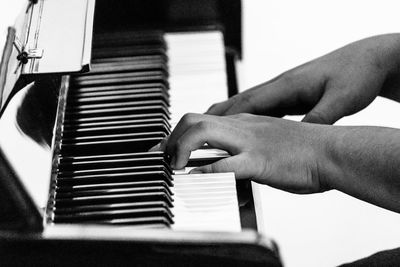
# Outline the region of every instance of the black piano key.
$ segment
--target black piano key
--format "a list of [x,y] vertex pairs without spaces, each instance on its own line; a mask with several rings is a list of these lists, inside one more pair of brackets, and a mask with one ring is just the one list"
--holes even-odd
[[84,190],[65,192],[57,192],[56,201],[63,199],[68,199],[80,197],[99,196],[112,195],[123,194],[136,193],[159,192],[164,192],[172,196],[170,189],[162,186],[151,186],[149,187],[133,187],[121,188],[99,189]]
[[94,48],[92,51],[93,58],[100,58],[115,57],[122,56],[126,57],[127,56],[150,55],[162,55],[166,54],[166,48],[162,46],[155,44],[157,45],[129,45],[116,48],[114,47],[108,47]]
[[163,191],[154,191],[156,192],[136,193],[130,193],[110,195],[96,196],[92,196],[76,197],[65,199],[55,199],[55,205],[59,207],[67,207],[83,205],[100,204],[122,203],[131,202],[141,202],[158,201],[162,201],[166,202],[169,207],[173,207],[173,200],[167,192]]
[[137,56],[128,56],[116,57],[100,58],[96,58],[92,60],[92,64],[116,63],[123,62],[162,62],[167,63],[168,61],[167,55],[139,55]]
[[[86,146],[90,146],[96,144],[102,146],[108,146],[109,143],[113,143],[117,144],[124,142],[133,142],[136,140],[148,140],[159,139],[164,139],[169,134],[165,132],[139,132],[137,133],[127,133],[107,134],[97,135],[83,136],[64,138],[62,142],[61,147],[67,150],[70,149],[79,149]],[[125,150],[120,152],[126,152]]]
[[109,154],[102,154],[91,156],[72,156],[70,157],[60,156],[60,162],[66,163],[75,162],[83,162],[92,161],[102,160],[123,159],[132,158],[136,159],[151,158],[158,157],[156,158],[167,157],[165,156],[167,155],[160,151],[155,151],[151,152],[131,153]]
[[118,123],[119,121],[128,120],[135,120],[158,119],[162,118],[163,121],[168,121],[168,117],[165,114],[161,113],[143,113],[141,114],[126,114],[115,116],[112,115],[106,116],[88,117],[84,118],[86,117],[77,118],[72,116],[68,117],[65,118],[64,123],[64,124],[69,125],[84,123],[108,122],[114,122]]
[[115,89],[94,91],[88,92],[71,92],[68,98],[69,103],[74,103],[70,101],[76,100],[77,103],[78,100],[85,101],[92,101],[92,98],[101,100],[102,97],[106,102],[110,99],[105,97],[122,97],[124,96],[134,98],[132,97],[139,98],[150,98],[146,95],[150,95],[153,99],[155,97],[159,97],[163,99],[168,99],[169,97],[168,91],[165,90],[165,88],[157,87],[153,87],[149,88],[129,88],[121,90]]
[[117,210],[137,208],[147,208],[162,207],[167,208],[168,206],[165,202],[161,201],[154,201],[150,202],[138,202],[122,203],[106,204],[88,205],[84,205],[73,207],[67,207],[61,208],[57,207],[53,210],[55,215],[60,214],[60,215],[64,214],[72,214],[81,212],[98,211],[113,210]]
[[161,124],[165,127],[169,129],[172,128],[170,124],[166,119],[162,118],[152,118],[148,119],[138,119],[116,120],[106,120],[102,121],[86,122],[73,122],[75,123],[70,122],[64,123],[64,127],[65,131],[75,129],[81,129],[97,127],[106,126],[110,126],[114,125],[119,126],[131,125],[150,124]]
[[117,125],[105,126],[91,127],[79,128],[75,127],[67,129],[63,132],[63,140],[66,141],[70,138],[73,142],[74,140],[78,141],[81,139],[78,137],[87,137],[87,138],[104,135],[115,135],[116,138],[118,134],[130,133],[134,133],[138,134],[143,133],[150,133],[152,132],[157,133],[161,132],[167,134],[171,133],[166,124],[162,123],[150,123],[148,124]]
[[169,112],[165,105],[152,105],[150,106],[128,107],[108,108],[104,108],[85,110],[74,110],[65,112],[65,116],[67,121],[85,118],[91,117],[91,118],[95,117],[114,116],[138,115],[157,114],[157,117],[160,113],[169,119]]
[[130,188],[135,188],[146,187],[157,186],[164,187],[172,196],[173,194],[172,190],[170,192],[170,187],[165,181],[161,180],[155,180],[151,181],[131,182],[119,182],[100,184],[75,185],[70,186],[68,185],[60,186],[56,186],[57,194],[65,192],[75,192],[93,190],[107,189]]
[[97,33],[93,36],[93,47],[116,46],[134,44],[151,44],[155,45],[166,46],[165,41],[163,35],[164,33],[160,31],[115,31],[117,32]]
[[92,64],[92,68],[91,71],[81,75],[80,77],[92,76],[93,75],[102,74],[117,73],[137,71],[147,71],[160,70],[167,74],[168,69],[164,62],[136,62],[132,61],[130,62],[108,63],[96,64]]
[[111,219],[112,220],[98,220],[94,222],[86,222],[91,224],[93,224],[91,223],[110,225],[127,226],[131,227],[135,227],[135,229],[155,228],[168,227],[173,223],[164,216],[153,216],[155,217],[135,218]]
[[166,87],[164,83],[156,83],[158,82],[152,83],[147,82],[143,83],[128,84],[108,85],[102,85],[90,87],[75,87],[71,86],[68,96],[69,95],[88,93],[94,93],[107,92],[120,91],[133,90],[139,93],[141,92],[140,90],[152,89],[156,88],[159,89],[159,88],[163,90],[163,91],[167,91],[169,87]]
[[163,83],[168,87],[167,80],[167,75],[161,71],[149,71],[147,72],[124,73],[109,75],[97,75],[75,78],[72,84],[74,86],[80,87],[93,86],[114,85],[129,84],[133,84],[137,83],[141,84],[146,82],[149,83]]
[[91,155],[108,153],[111,154],[127,152],[143,152],[147,151],[152,147],[156,145],[162,141],[165,138],[161,136],[159,137],[138,138],[132,139],[111,140],[101,141],[83,142],[79,142],[72,144],[62,144],[61,147],[63,155]]
[[152,217],[162,217],[169,221],[167,223],[173,223],[172,214],[168,208],[159,207],[161,208],[152,208],[132,209],[116,210],[104,211],[100,211],[82,212],[77,214],[65,215],[56,215],[53,220],[57,223],[58,222],[66,223],[73,222],[88,222],[107,221],[119,219],[138,219]]
[[168,168],[170,167],[166,160],[162,157],[146,157],[142,158],[128,158],[112,159],[114,158],[108,159],[99,159],[95,160],[95,159],[85,161],[71,162],[60,161],[58,165],[58,172],[61,173],[67,171],[72,171],[90,169],[108,168],[113,167],[136,166],[143,166],[162,165]]
[[67,99],[69,103],[72,103],[77,106],[71,109],[84,109],[88,107],[98,105],[98,107],[107,107],[107,103],[119,103],[122,105],[125,103],[132,106],[136,101],[138,106],[147,105],[153,103],[157,104],[161,102],[167,105],[169,101],[167,95],[160,93],[152,93],[148,94],[128,94],[103,96],[93,97],[79,97]]
[[58,174],[58,178],[77,178],[85,176],[94,175],[103,175],[109,173],[109,174],[126,173],[130,173],[135,171],[139,172],[154,171],[163,171],[170,175],[172,173],[167,164],[163,165],[155,165],[133,166],[116,167],[110,168],[97,168],[95,169],[91,168],[78,170],[68,171],[60,171]]
[[168,105],[167,101],[156,99],[158,100],[146,100],[140,101],[142,100],[132,101],[109,101],[108,103],[92,104],[80,104],[75,106],[71,106],[67,107],[66,111],[77,110],[87,110],[103,108],[108,108],[129,107],[135,107],[148,106],[161,105],[166,107],[164,108],[167,108],[169,104]]
[[68,186],[81,185],[104,184],[127,182],[155,181],[162,181],[166,182],[169,186],[173,186],[172,180],[172,176],[167,173],[163,171],[149,171],[145,172],[139,172],[111,174],[91,175],[82,176],[76,177],[70,177],[66,178],[58,177],[56,182],[57,186]]

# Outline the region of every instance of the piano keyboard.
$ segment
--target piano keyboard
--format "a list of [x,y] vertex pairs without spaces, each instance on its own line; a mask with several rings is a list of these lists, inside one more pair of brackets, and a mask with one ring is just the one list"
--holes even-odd
[[[71,77],[64,115],[57,170],[55,170],[54,193],[48,205],[51,223],[79,223],[125,225],[137,227],[167,227],[179,230],[197,230],[240,231],[240,222],[234,174],[176,175],[169,167],[168,160],[162,152],[146,152],[166,137],[182,115],[188,112],[204,112],[210,104],[226,99],[228,90],[225,69],[223,38],[219,32],[175,34],[165,34],[158,32],[138,33],[131,32],[95,36],[92,58],[92,71]],[[206,149],[204,153],[208,159],[217,159],[225,155],[221,152]],[[202,162],[201,151],[192,162]]]

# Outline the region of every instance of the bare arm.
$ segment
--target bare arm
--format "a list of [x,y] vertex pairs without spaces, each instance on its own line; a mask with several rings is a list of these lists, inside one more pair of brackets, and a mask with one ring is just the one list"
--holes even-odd
[[232,156],[210,165],[199,167],[193,172],[219,172],[234,171],[238,179],[244,179],[249,178],[257,182],[265,184],[294,193],[316,193],[332,189],[336,189],[358,198],[400,213],[400,130],[380,127],[351,127],[322,125],[296,122],[269,117],[244,114],[223,117],[195,114],[188,114],[179,123],[167,141],[162,144],[161,148],[171,155],[173,159],[171,164],[178,169],[185,166],[192,151],[207,143],[214,147],[220,148],[228,151]]

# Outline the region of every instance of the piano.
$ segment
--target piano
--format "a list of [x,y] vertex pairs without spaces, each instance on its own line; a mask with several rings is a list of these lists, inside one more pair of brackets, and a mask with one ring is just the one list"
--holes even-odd
[[206,146],[192,153],[188,166],[183,170],[172,170],[169,165],[169,157],[162,152],[149,152],[150,148],[165,138],[186,112],[203,112],[212,104],[237,93],[236,61],[241,59],[241,4],[239,0],[145,0],[68,0],[28,0],[14,26],[9,28],[3,50],[0,68],[0,255],[2,265],[82,265],[193,266],[281,266],[277,245],[257,231],[257,200],[250,181],[235,181],[233,173],[213,174],[187,174],[191,168],[229,156],[226,152]]

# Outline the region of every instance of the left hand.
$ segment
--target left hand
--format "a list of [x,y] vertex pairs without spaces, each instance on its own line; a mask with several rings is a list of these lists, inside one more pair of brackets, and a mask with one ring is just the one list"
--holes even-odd
[[228,151],[232,156],[218,161],[212,164],[196,168],[191,172],[200,173],[225,172],[235,172],[237,179],[249,178],[257,182],[265,184],[291,192],[300,193],[312,193],[319,192],[329,189],[324,185],[323,176],[320,172],[319,166],[323,166],[328,157],[327,152],[328,145],[326,135],[326,126],[322,125],[303,123],[269,117],[246,114],[241,114],[223,117],[197,114],[186,114],[180,121],[168,139],[162,143],[160,149],[165,151],[172,156],[171,166],[176,169],[183,168],[188,162],[191,151],[196,150],[206,143],[213,147]]

